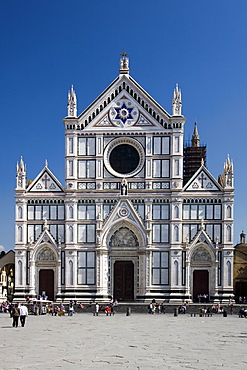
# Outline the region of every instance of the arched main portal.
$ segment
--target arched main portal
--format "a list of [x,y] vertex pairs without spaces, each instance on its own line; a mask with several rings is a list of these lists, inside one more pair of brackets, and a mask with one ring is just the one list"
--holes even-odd
[[199,245],[193,252],[191,256],[191,262],[190,260],[191,266],[191,289],[192,297],[194,302],[199,302],[199,296],[202,295],[204,296],[204,299],[209,300],[214,288],[215,275],[214,273],[212,257],[208,247],[204,245]]
[[43,296],[44,295],[48,297],[48,299],[53,300],[55,299],[57,283],[57,258],[55,252],[47,245],[42,247],[36,256],[36,270],[38,274],[38,280],[36,283],[36,291],[37,295]]
[[131,225],[125,223],[121,223],[111,231],[108,241],[109,255],[109,259],[111,270],[109,285],[109,291],[113,294],[115,298],[121,301],[132,301],[136,298],[138,284],[137,282],[139,278],[138,274],[140,262],[137,251],[139,247],[139,240],[135,232],[131,229]]

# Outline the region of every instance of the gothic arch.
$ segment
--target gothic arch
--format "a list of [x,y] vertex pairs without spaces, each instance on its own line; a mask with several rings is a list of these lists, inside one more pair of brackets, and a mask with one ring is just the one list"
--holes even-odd
[[71,259],[69,262],[69,285],[73,285],[73,280],[74,282],[73,275],[73,262]]
[[135,247],[139,247],[139,243],[137,238],[133,232],[133,231],[126,227],[122,227],[115,231],[115,232],[111,237],[109,241],[109,247]]
[[23,274],[22,265],[23,267],[22,261],[19,260],[18,263],[18,284],[21,285],[23,284]]
[[23,218],[23,210],[22,206],[19,206],[18,209],[18,218],[21,219]]
[[189,258],[191,263],[196,263],[200,264],[201,262],[211,264],[213,261],[214,263],[215,257],[213,251],[205,244],[203,243],[199,243],[201,244],[197,244],[190,253],[190,254]]
[[37,262],[42,262],[40,261],[47,262],[54,262],[54,264],[57,262],[58,258],[57,252],[55,250],[51,245],[47,244],[43,244],[39,246],[35,252],[34,256],[34,260]]
[[[141,246],[145,245],[146,242],[145,237],[142,231],[134,224],[126,220],[118,222],[116,222],[108,231],[103,240],[104,245],[108,246],[106,247],[111,247],[113,235],[117,236],[116,232],[122,229],[123,233],[127,232],[126,233],[126,236],[130,238],[129,243],[131,239],[131,245],[132,243],[133,247],[138,248]],[[136,240],[136,242],[133,241]],[[120,238],[120,233],[119,236]]]

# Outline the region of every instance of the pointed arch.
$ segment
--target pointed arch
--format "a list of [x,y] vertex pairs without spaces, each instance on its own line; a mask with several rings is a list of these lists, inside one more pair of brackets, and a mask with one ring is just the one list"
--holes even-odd
[[22,206],[19,206],[18,209],[18,218],[21,219],[23,218],[23,210]]
[[69,241],[72,242],[73,242],[73,226],[69,226]]
[[19,226],[18,229],[18,240],[19,242],[23,242],[23,231],[22,226]]
[[179,276],[178,278],[179,270],[178,265],[178,261],[176,261],[178,260],[174,261],[174,285],[177,285],[175,286],[179,285],[178,282]]
[[227,225],[226,230],[226,240],[227,242],[231,242],[232,240],[232,233],[231,226],[229,225]]
[[174,227],[174,241],[177,242],[179,241],[179,228],[176,224]]
[[228,205],[226,209],[226,217],[228,218],[232,218],[232,211],[231,206]]
[[205,263],[211,264],[215,259],[214,253],[208,245],[203,243],[199,243],[194,246],[195,247],[191,249],[190,254],[190,258],[191,262],[198,263],[204,262]]
[[43,262],[47,261],[56,263],[58,259],[58,254],[54,247],[53,248],[51,244],[45,243],[40,245],[35,249],[35,253],[34,257],[36,262]]
[[21,285],[23,284],[23,276],[22,265],[23,267],[22,261],[19,260],[18,263],[18,284]]
[[69,206],[69,218],[73,218],[74,216],[74,210],[73,206]]
[[[141,228],[137,227],[137,225],[133,223],[129,220],[125,220],[121,221],[118,221],[114,223],[110,229],[106,229],[106,233],[103,237],[103,244],[111,248],[110,244],[112,236],[119,230],[122,228],[127,229],[129,230],[132,235],[136,237],[136,243],[137,243],[135,247],[138,248],[142,245],[145,245],[146,241],[146,235],[143,233]],[[134,243],[133,239],[131,243],[133,244]]]
[[69,285],[73,285],[73,262],[71,259],[69,262]]
[[179,207],[176,205],[175,204],[174,211],[174,218],[179,218]]
[[229,261],[227,261],[227,285],[230,286],[231,286],[231,282],[232,278],[231,280],[232,271],[231,262]]

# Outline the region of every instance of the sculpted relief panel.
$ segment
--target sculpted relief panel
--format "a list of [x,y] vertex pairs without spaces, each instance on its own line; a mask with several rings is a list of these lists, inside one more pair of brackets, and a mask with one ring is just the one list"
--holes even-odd
[[49,247],[46,247],[42,249],[38,255],[38,256],[37,260],[40,261],[54,261],[56,260],[56,256],[55,255]]
[[137,238],[133,232],[129,229],[126,227],[122,227],[116,231],[112,236],[110,240],[109,246],[114,248],[115,247],[123,247],[121,248],[130,247],[138,247],[139,245]]
[[211,262],[211,257],[208,251],[204,247],[200,247],[196,249],[196,250],[193,254],[191,260],[193,262]]

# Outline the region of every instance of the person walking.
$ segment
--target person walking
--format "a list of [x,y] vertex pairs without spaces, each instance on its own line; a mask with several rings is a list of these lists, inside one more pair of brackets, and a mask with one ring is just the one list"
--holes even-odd
[[28,315],[28,310],[26,306],[22,303],[20,307],[20,318],[21,326],[24,327],[25,325],[26,318]]
[[18,322],[20,315],[20,309],[18,308],[18,304],[15,304],[12,310],[12,317],[13,319],[12,326],[17,328],[18,326]]

